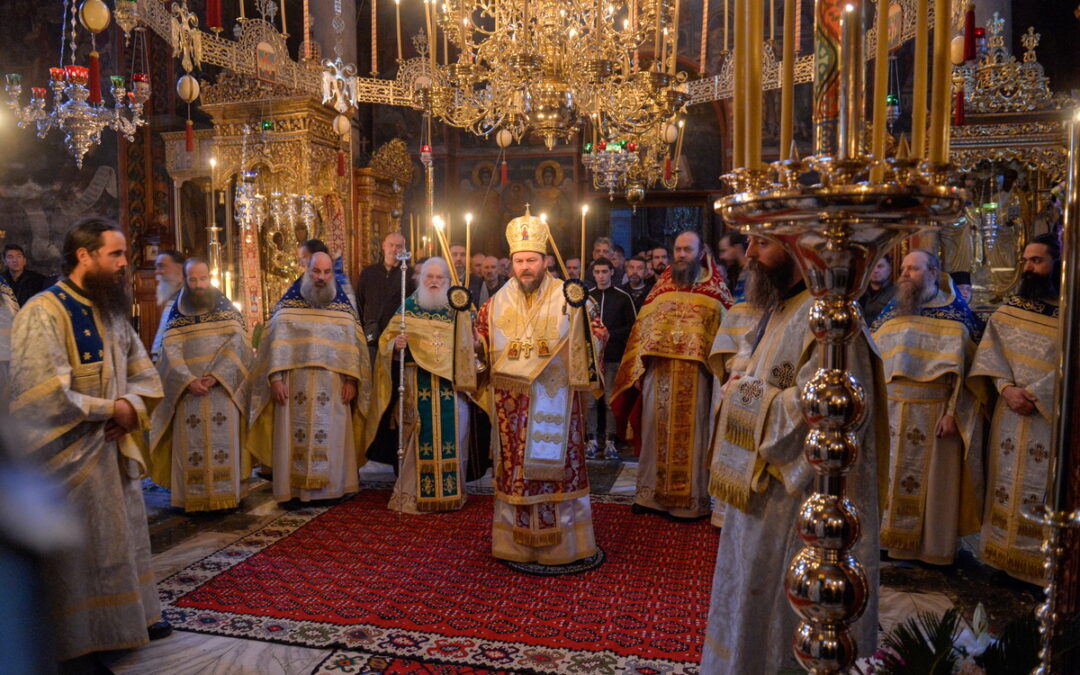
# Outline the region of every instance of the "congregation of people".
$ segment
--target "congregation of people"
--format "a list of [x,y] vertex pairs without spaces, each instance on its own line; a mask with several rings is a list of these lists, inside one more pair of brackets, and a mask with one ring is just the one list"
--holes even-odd
[[[793,526],[815,475],[803,452],[807,433],[799,392],[817,371],[818,346],[807,326],[814,299],[796,261],[774,240],[727,231],[711,253],[698,232],[680,232],[670,244],[632,253],[601,236],[587,260],[552,256],[546,223],[527,214],[507,225],[507,257],[449,246],[449,259],[429,257],[403,269],[404,236],[391,232],[381,243],[382,258],[351,281],[323,242],[311,239],[297,250],[301,275],[276,302],[254,345],[243,315],[214,284],[208,261],[164,250],[155,261],[161,322],[148,351],[131,325],[125,235],[115,223],[94,218],[77,222],[63,241],[64,275],[52,285],[28,276],[14,251],[0,285],[0,413],[18,421],[18,448],[60,481],[90,534],[82,548],[47,571],[67,589],[56,608],[58,661],[135,646],[168,634],[154,585],[141,478],[170,488],[172,504],[189,512],[238,508],[256,467],[270,479],[274,499],[289,506],[343,497],[360,489],[359,469],[368,459],[392,466],[397,478],[387,508],[411,514],[453,511],[467,503],[466,483],[488,473],[494,485],[491,555],[508,562],[564,565],[596,557],[587,465],[638,456],[634,516],[686,522],[707,518],[721,530],[701,673],[765,673],[795,666],[789,645],[797,621],[782,587],[785,570],[803,544]],[[1043,234],[1026,245],[1017,293],[981,321],[933,251],[918,249],[879,261],[858,304],[867,325],[849,346],[848,364],[869,395],[856,434],[861,451],[846,484],[864,525],[855,552],[876,589],[880,559],[889,558],[950,566],[957,559],[961,537],[979,532],[979,559],[1023,582],[1042,583],[1041,530],[1021,516],[1023,505],[1041,502],[1046,488],[1057,359],[1059,241]],[[854,630],[862,650],[872,652],[878,631],[876,592]],[[471,306],[458,307],[451,290],[467,280]]]

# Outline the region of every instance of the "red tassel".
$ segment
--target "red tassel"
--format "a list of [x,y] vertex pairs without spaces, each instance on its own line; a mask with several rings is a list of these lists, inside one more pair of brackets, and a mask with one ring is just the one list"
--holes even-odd
[[955,95],[955,105],[953,123],[954,126],[961,126],[965,124],[965,109],[964,92],[963,88],[960,88]]
[[194,151],[194,139],[193,122],[187,119],[185,131],[185,150],[190,153]]
[[964,15],[964,61],[971,61],[977,58],[974,2],[970,3]]
[[665,157],[664,168],[664,180],[671,180],[672,176],[672,165],[670,157]]
[[98,52],[92,50],[89,55],[89,68],[88,83],[89,91],[88,102],[94,104],[102,104],[101,86],[100,61]]
[[221,4],[220,0],[207,0],[206,5],[206,22],[208,27],[212,29],[218,29],[222,28],[222,19]]
[[345,171],[346,167],[345,162],[345,153],[339,149],[337,157],[337,175],[341,177],[345,176],[346,172]]
[[508,185],[509,182],[508,177],[508,168],[507,163],[504,159],[501,164],[501,177],[500,181],[502,186]]

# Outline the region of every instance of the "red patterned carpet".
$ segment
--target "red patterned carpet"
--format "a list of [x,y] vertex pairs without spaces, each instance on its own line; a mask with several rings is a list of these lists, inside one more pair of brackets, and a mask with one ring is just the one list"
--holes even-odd
[[[697,673],[719,533],[705,522],[679,525],[655,516],[632,516],[628,506],[595,496],[593,502],[596,537],[608,558],[601,568],[574,576],[536,577],[513,572],[490,556],[491,496],[471,496],[465,508],[457,513],[408,516],[386,510],[387,490],[368,490],[333,508],[307,508],[283,515],[267,526],[159,583],[168,620],[183,630],[346,650],[323,663],[324,672],[570,673]],[[385,657],[386,669],[334,667],[334,658],[367,662],[373,657]],[[441,664],[452,668],[422,669],[418,663]]]

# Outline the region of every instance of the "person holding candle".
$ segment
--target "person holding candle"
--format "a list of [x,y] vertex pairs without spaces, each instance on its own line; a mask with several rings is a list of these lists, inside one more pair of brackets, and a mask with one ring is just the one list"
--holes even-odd
[[577,286],[583,306],[570,306],[567,283],[550,277],[543,265],[550,235],[546,222],[527,213],[511,221],[505,230],[512,258],[513,276],[479,311],[475,325],[477,347],[489,364],[489,385],[480,393],[487,409],[493,411],[495,496],[491,551],[496,558],[512,562],[562,565],[597,555],[584,450],[584,397],[596,394],[590,371],[595,373],[608,335],[594,307]]
[[[686,230],[675,238],[675,264],[663,274],[645,302],[630,333],[614,385],[611,408],[619,422],[619,429],[628,429],[624,436],[633,442],[640,456],[634,513],[658,513],[677,519],[696,519],[710,513],[708,482],[709,411],[712,393],[712,374],[705,363],[725,310],[734,304],[719,267],[704,251],[700,234]],[[632,413],[640,405],[640,421]]]
[[1058,373],[1059,347],[1057,340],[1059,319],[1060,247],[1056,235],[1047,233],[1035,237],[1023,250],[1023,271],[1018,291],[991,315],[968,374],[967,385],[992,414],[987,451],[988,466],[987,496],[979,545],[980,559],[1018,579],[1043,586],[1045,557],[1039,549],[1046,536],[1043,528],[1025,519],[1022,513],[1023,505],[1043,503],[1048,477],[1055,394]]

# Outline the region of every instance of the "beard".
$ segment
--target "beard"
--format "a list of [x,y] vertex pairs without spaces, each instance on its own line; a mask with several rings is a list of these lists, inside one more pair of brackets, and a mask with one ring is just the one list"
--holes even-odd
[[745,286],[746,300],[750,305],[763,310],[770,311],[779,306],[782,296],[791,286],[795,277],[795,262],[790,258],[775,268],[769,268],[756,260],[749,260],[747,264],[749,275]]
[[899,316],[910,316],[918,314],[924,304],[929,298],[925,297],[929,294],[930,289],[925,288],[907,279],[900,279],[896,285],[896,314]]
[[1054,300],[1058,295],[1059,291],[1053,275],[1043,275],[1033,272],[1024,272],[1021,277],[1020,285],[1017,291],[1017,295],[1022,298],[1030,300]]
[[688,288],[696,282],[700,274],[701,268],[701,260],[694,260],[685,262],[678,261],[671,267],[671,278],[678,288]]
[[420,308],[429,311],[441,310],[448,306],[447,287],[442,287],[432,290],[420,285],[417,290],[416,301]]
[[157,280],[158,282],[156,292],[156,302],[159,307],[164,305],[180,288],[181,284],[173,282],[158,276]]
[[329,304],[335,297],[337,292],[336,281],[332,278],[328,280],[324,286],[317,286],[309,274],[305,274],[301,286],[301,295],[313,308],[320,309]]
[[113,274],[97,269],[85,274],[83,278],[83,289],[95,307],[110,321],[124,321],[130,316],[132,301],[130,291],[123,271]]
[[216,295],[212,289],[197,289],[185,288],[181,296],[178,301],[181,311],[186,315],[199,315],[207,313],[214,307],[216,300]]
[[528,281],[518,278],[518,282],[523,292],[530,294],[536,291],[539,287],[543,277],[538,277]]

